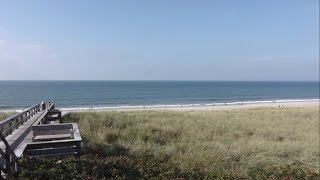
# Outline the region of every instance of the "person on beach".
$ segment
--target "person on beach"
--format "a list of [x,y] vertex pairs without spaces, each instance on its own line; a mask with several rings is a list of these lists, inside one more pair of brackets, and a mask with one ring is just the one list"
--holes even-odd
[[43,112],[45,109],[45,104],[42,100],[41,107]]

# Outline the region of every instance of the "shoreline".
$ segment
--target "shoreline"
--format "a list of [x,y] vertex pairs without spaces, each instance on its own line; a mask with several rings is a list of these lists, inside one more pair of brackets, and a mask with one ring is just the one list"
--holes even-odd
[[318,99],[316,100],[312,100],[290,101],[284,100],[272,101],[268,101],[252,103],[239,102],[231,103],[225,103],[205,104],[181,105],[147,106],[139,106],[129,107],[131,106],[122,107],[92,108],[94,109],[87,108],[77,109],[79,108],[71,109],[61,109],[63,115],[68,113],[77,112],[102,112],[119,111],[117,112],[126,111],[143,111],[162,110],[185,111],[205,111],[226,110],[249,109],[260,108],[271,107],[275,108],[296,107],[320,107],[320,100]]
[[[221,110],[244,109],[266,107],[301,107],[320,106],[320,99],[292,99],[290,100],[276,100],[254,101],[233,102],[219,103],[209,103],[187,104],[182,104],[160,105],[144,105],[128,106],[130,105],[122,106],[116,106],[94,107],[79,107],[59,108],[62,112],[63,115],[70,112],[91,112],[114,111],[132,111],[155,110],[163,110],[186,111],[200,111]],[[22,112],[22,109],[0,109],[0,112]]]

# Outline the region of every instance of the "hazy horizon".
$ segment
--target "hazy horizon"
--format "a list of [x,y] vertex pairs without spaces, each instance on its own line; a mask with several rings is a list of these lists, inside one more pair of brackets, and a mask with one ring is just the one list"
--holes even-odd
[[251,0],[239,1],[178,1],[117,1],[40,1],[36,0],[19,2],[5,1],[0,1],[0,80],[117,80],[200,81],[319,81],[319,0],[298,1],[286,0],[255,1]]
[[319,82],[319,80],[186,80],[188,79],[184,80],[124,80],[99,80],[95,79],[85,80],[77,79],[79,80],[65,79],[60,79],[62,80],[56,79],[47,80],[39,79],[35,79],[37,80],[31,79],[24,79],[26,80],[20,79],[17,79],[13,80],[0,80],[1,81],[140,81],[144,82],[149,81],[174,81],[179,81],[184,82],[182,81],[191,82]]

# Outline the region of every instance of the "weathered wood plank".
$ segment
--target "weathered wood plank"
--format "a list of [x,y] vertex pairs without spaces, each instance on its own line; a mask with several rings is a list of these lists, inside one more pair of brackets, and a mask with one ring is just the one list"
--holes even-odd
[[33,125],[37,125],[41,124],[41,123],[45,117],[46,116],[46,112],[43,112],[39,118],[33,123]]
[[37,142],[29,143],[26,148],[26,150],[33,149],[52,148],[66,147],[71,146],[76,146],[76,143],[79,142],[81,143],[81,141],[71,140],[60,140],[58,141],[53,141],[41,142]]
[[65,153],[76,153],[76,147],[63,147],[59,148],[54,148],[40,149],[36,149],[28,150],[24,153],[27,155],[32,156],[51,155]]
[[38,141],[51,140],[51,141],[64,139],[70,139],[71,136],[70,133],[68,134],[64,134],[48,135],[42,135],[34,136],[33,141],[34,139],[34,142]]
[[63,124],[46,124],[35,126],[32,127],[32,130],[35,131],[43,131],[58,130],[67,129],[71,129],[73,128],[73,124],[71,123],[65,123]]
[[82,141],[81,134],[80,136],[80,131],[78,127],[78,124],[76,123],[70,123],[73,125],[74,139],[75,140]]
[[69,134],[70,136],[70,129],[62,129],[60,130],[56,130],[40,131],[33,131],[33,136],[49,135],[54,135],[65,134]]
[[27,143],[20,143],[20,144],[14,151],[18,159],[19,158],[22,156],[22,155],[27,145]]

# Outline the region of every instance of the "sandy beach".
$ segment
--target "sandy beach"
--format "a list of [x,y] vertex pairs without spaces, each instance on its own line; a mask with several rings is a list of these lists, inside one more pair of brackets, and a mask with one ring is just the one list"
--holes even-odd
[[226,103],[218,105],[175,105],[163,107],[155,106],[154,107],[148,106],[122,107],[116,108],[118,107],[106,108],[94,108],[96,107],[90,108],[85,108],[65,109],[61,109],[63,115],[68,113],[71,112],[90,112],[113,111],[134,111],[157,110],[163,110],[186,111],[206,111],[225,110],[246,109],[255,108],[272,107],[276,108],[295,107],[319,107],[320,103],[320,101],[318,100],[314,100],[310,101],[304,101],[298,102],[300,101],[289,102],[283,101],[285,102],[271,102],[253,103],[249,104],[243,103],[234,103],[230,104]]

